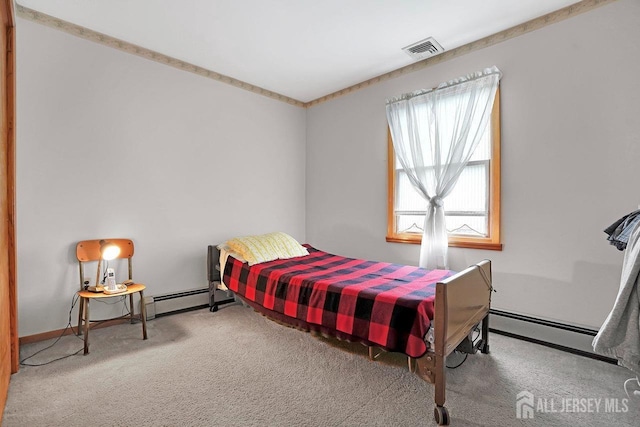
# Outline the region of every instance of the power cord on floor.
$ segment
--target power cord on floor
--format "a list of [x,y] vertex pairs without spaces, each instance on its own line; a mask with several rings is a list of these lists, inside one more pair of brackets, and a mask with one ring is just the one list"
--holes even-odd
[[[52,344],[42,349],[23,359],[19,363],[23,366],[43,366],[78,354],[85,349],[81,348],[76,352],[39,364],[25,363],[27,360],[41,353],[42,352],[51,348],[66,334],[67,330],[71,330],[72,334],[81,340],[79,331],[75,331],[71,321],[72,312],[79,299],[78,295],[74,294],[68,316],[68,322],[64,329]],[[124,296],[112,303],[96,299],[100,302],[109,305],[116,304],[122,302],[124,306],[122,312],[126,310],[129,314],[131,310],[127,309],[126,300]],[[106,319],[104,320],[97,320],[91,322],[99,324],[112,319]]]
[[[447,368],[452,369],[458,368],[460,366],[465,362],[468,356],[468,354],[460,352],[456,350],[454,350],[451,354],[459,355],[464,354],[464,356],[460,362],[454,365],[450,365],[446,363],[445,363]],[[447,358],[447,361],[451,359]]]
[[47,365],[53,362],[60,360],[79,354],[83,349],[82,347],[77,351],[73,353],[51,360],[47,362],[38,364],[24,363],[29,359],[44,351],[53,347],[65,334],[68,329],[71,329],[72,333],[77,336],[77,334],[73,332],[73,327],[71,323],[71,315],[72,311],[76,304],[78,300],[77,293],[72,298],[71,309],[70,307],[68,318],[68,322],[65,328],[54,342],[48,346],[44,348],[21,360],[19,363],[24,366],[42,366]]
[[[459,351],[455,350],[450,354],[461,355],[459,354],[464,354],[464,356],[461,361],[456,364],[448,365],[445,360],[445,363],[446,367],[450,369],[454,369],[459,367],[460,366],[467,360],[468,354],[469,353],[463,353]],[[478,326],[477,324],[473,331],[476,335],[472,340],[473,347],[475,348],[478,339],[480,335],[480,331]]]

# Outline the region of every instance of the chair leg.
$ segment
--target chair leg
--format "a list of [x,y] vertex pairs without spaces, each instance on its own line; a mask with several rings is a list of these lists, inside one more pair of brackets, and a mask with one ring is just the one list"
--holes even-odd
[[129,296],[130,310],[130,323],[133,324],[134,322],[135,309],[134,308],[133,294],[130,294]]
[[139,292],[140,298],[140,302],[141,306],[140,309],[143,332],[143,339],[146,340],[147,338],[146,317],[146,307],[145,307],[143,291],[142,290]]
[[84,305],[83,307],[84,302],[82,297],[79,297],[79,312],[77,330],[77,335],[82,335],[83,333],[82,329],[83,327],[83,322],[82,324],[83,318],[83,313]]
[[84,347],[84,353],[85,355],[89,353],[89,325],[90,321],[89,312],[89,298],[81,298],[84,309]]

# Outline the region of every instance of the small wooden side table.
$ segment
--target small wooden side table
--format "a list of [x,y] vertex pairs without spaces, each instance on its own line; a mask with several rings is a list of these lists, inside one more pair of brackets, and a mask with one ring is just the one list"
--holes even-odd
[[129,316],[122,316],[125,318],[129,318],[132,324],[137,316],[135,316],[135,311],[133,301],[133,294],[139,292],[141,304],[140,317],[142,325],[143,335],[143,339],[147,340],[146,319],[146,314],[143,291],[146,287],[142,284],[135,283],[127,285],[127,290],[123,292],[115,294],[106,294],[102,292],[93,292],[85,290],[76,292],[80,299],[80,309],[78,331],[83,331],[84,337],[84,354],[89,354],[89,338],[90,320],[89,303],[91,299],[119,297],[125,295],[129,295],[130,308],[130,312]]

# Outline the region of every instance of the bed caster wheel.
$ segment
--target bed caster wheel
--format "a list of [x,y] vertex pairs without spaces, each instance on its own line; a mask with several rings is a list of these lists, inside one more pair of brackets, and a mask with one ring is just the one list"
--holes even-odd
[[448,411],[445,407],[441,406],[436,406],[434,409],[434,417],[436,422],[439,426],[448,425],[450,421]]
[[485,343],[485,344],[482,345],[480,350],[482,354],[490,354],[489,345]]
[[218,307],[219,306],[215,305],[211,307],[210,308],[210,312],[216,312],[218,311]]

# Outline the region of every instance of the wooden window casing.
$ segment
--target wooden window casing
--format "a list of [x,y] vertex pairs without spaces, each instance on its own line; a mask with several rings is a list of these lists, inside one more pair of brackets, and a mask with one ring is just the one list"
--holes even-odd
[[[501,140],[500,129],[500,92],[498,87],[494,102],[490,124],[491,128],[491,151],[489,193],[488,236],[482,237],[455,235],[449,235],[449,247],[456,247],[495,250],[502,250],[500,231],[501,205],[501,171],[500,144]],[[396,217],[394,207],[396,183],[395,162],[395,154],[390,132],[388,132],[388,213],[386,242],[421,244],[422,235],[417,233],[396,233]]]

